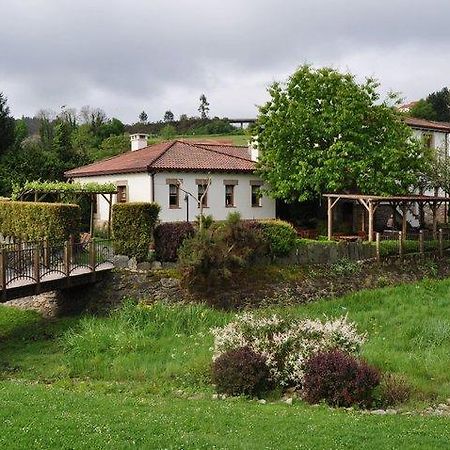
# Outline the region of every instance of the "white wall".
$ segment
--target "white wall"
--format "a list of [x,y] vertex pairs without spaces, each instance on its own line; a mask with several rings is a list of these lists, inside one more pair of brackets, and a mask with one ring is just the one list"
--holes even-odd
[[[220,173],[211,174],[212,181],[208,191],[208,207],[204,209],[204,214],[213,216],[215,220],[225,220],[229,213],[239,211],[243,219],[252,219],[275,218],[275,200],[263,196],[261,200],[261,207],[252,207],[251,202],[251,188],[250,181],[260,179],[252,174]],[[185,221],[187,217],[187,205],[184,199],[184,193],[180,191],[180,209],[169,209],[169,187],[166,183],[166,179],[179,179],[183,180],[181,187],[192,194],[197,197],[198,188],[196,183],[196,179],[208,179],[208,173],[186,173],[162,172],[155,175],[155,199],[161,206],[160,219],[165,222],[172,221]],[[235,207],[225,207],[225,189],[224,180],[237,180],[238,182],[234,189],[234,193]],[[196,201],[191,196],[189,199],[189,220],[192,222],[199,213],[199,209]]]
[[[135,202],[147,202],[151,201],[151,176],[147,173],[132,173],[130,174],[124,174],[106,175],[74,178],[74,182],[87,183],[91,182],[102,183],[116,183],[126,181],[128,188],[128,200]],[[108,220],[109,206],[107,201],[99,194],[97,197],[97,213],[95,218],[97,222],[104,222]],[[113,203],[116,203],[116,195],[113,195]]]
[[[256,219],[275,218],[275,200],[263,196],[261,200],[261,207],[251,207],[251,188],[250,181],[260,179],[252,174],[220,173],[211,174],[212,181],[208,191],[208,207],[204,209],[204,214],[213,216],[215,220],[224,220],[230,212],[240,212],[243,219]],[[183,172],[159,172],[154,175],[155,195],[155,202],[161,206],[160,220],[164,222],[173,221],[185,221],[187,217],[187,204],[184,199],[185,194],[180,191],[179,209],[169,209],[169,186],[166,182],[167,179],[178,179],[183,180],[182,188],[197,197],[197,188],[196,179],[207,179],[209,174],[196,172],[191,173]],[[152,202],[152,181],[149,173],[137,173],[135,174],[119,174],[74,178],[74,182],[116,183],[126,181],[128,188],[128,202]],[[234,188],[235,207],[225,207],[225,189],[224,180],[237,180],[238,184]],[[108,220],[108,202],[98,195],[98,212],[96,216],[96,222],[104,222]],[[189,220],[193,222],[200,211],[194,198],[189,197]],[[116,202],[115,195],[112,202]]]
[[433,136],[432,147],[441,150],[445,154],[450,155],[450,137],[448,133],[441,132],[435,131],[429,131],[423,130],[413,129],[413,136],[416,138],[421,139],[423,135],[432,134]]

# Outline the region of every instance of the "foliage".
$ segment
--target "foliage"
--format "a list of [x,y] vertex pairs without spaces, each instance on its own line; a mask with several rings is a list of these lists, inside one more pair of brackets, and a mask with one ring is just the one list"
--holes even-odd
[[91,158],[94,160],[98,160],[115,156],[125,152],[129,150],[130,146],[130,138],[128,134],[115,135],[112,135],[104,139],[100,145],[99,150],[91,150]]
[[148,257],[150,245],[152,241],[153,231],[157,221],[160,210],[160,206],[155,203],[117,203],[113,205],[112,214],[112,229],[114,241],[114,245],[116,253],[134,257],[139,261],[145,260]]
[[266,359],[263,355],[256,353],[248,347],[242,347],[230,350],[222,354],[212,362],[212,380],[216,387],[217,392],[221,394],[234,395],[259,396],[267,391],[270,386],[269,375],[269,371],[266,363]]
[[361,266],[357,262],[347,259],[342,259],[331,265],[330,269],[331,273],[337,276],[348,276],[357,274],[361,272]]
[[297,238],[297,233],[293,226],[287,222],[280,220],[266,220],[262,221],[252,221],[248,222],[247,226],[259,230],[266,243],[270,255],[274,257],[281,257],[289,255],[296,248]]
[[416,184],[424,158],[421,147],[411,139],[411,129],[401,120],[401,116],[390,103],[399,101],[393,94],[386,101],[380,101],[377,81],[370,79],[359,85],[351,74],[342,74],[331,68],[314,69],[306,65],[301,67],[291,76],[286,84],[274,83],[269,90],[271,98],[260,110],[256,125],[258,145],[260,149],[259,169],[262,177],[269,183],[271,195],[290,201],[298,200],[302,201],[318,197],[323,193],[350,190],[374,194],[391,194],[403,192]]
[[60,241],[68,239],[70,235],[77,236],[79,232],[80,210],[79,206],[69,204],[22,202],[9,201],[5,202],[0,202],[0,234],[13,238],[31,240],[47,237],[50,241]]
[[210,228],[213,224],[214,223],[214,219],[212,215],[199,215],[197,216],[196,217],[196,224],[200,229],[200,221],[201,223],[203,228],[206,229]]
[[450,193],[450,165],[448,155],[440,149],[432,153],[429,158],[428,163],[424,168],[424,181],[429,188],[434,189],[441,189],[448,194]]
[[355,405],[366,407],[372,406],[374,389],[380,384],[380,374],[378,370],[365,362],[341,351],[335,350],[321,352],[314,355],[305,363],[305,374],[302,387],[305,399],[310,403],[318,403],[323,400],[333,406],[349,407]]
[[379,388],[379,397],[377,400],[378,405],[384,408],[396,406],[405,403],[410,399],[413,389],[405,376],[391,373],[383,374]]
[[178,253],[179,257],[179,267],[184,281],[190,288],[197,289],[205,288],[210,289],[229,280],[238,269],[244,267],[262,251],[263,243],[260,235],[243,224],[238,213],[232,213],[225,222],[209,228],[199,230],[197,234],[191,238],[185,240]]
[[290,320],[274,315],[267,317],[258,317],[250,313],[244,313],[224,327],[213,329],[214,341],[214,360],[227,351],[245,346],[266,357],[266,363],[269,368],[271,379],[275,384],[286,387],[302,385],[304,377],[306,361],[313,355],[319,352],[329,351],[336,348],[349,353],[357,353],[364,340],[364,336],[358,334],[355,325],[349,322],[346,317],[324,322],[317,320]]
[[433,107],[433,105],[424,99],[420,99],[417,103],[413,105],[409,112],[412,117],[434,121],[437,120],[437,116],[436,112]]
[[11,147],[14,142],[15,138],[15,123],[13,118],[11,117],[9,108],[7,104],[7,99],[5,95],[0,91],[0,155],[5,152]]
[[15,185],[13,189],[13,198],[16,199],[21,195],[31,191],[42,193],[60,193],[64,194],[83,193],[117,193],[117,186],[113,183],[99,183],[95,182],[83,183],[76,182],[76,183],[59,182],[49,181],[27,181],[23,186]]
[[200,106],[199,106],[198,110],[200,114],[201,119],[206,119],[208,118],[209,110],[209,104],[208,102],[205,94],[201,94],[200,99],[199,97],[200,102]]
[[445,87],[438,91],[434,92],[428,95],[426,102],[430,104],[435,112],[435,120],[445,122],[450,122],[450,93],[449,88]]
[[174,115],[172,111],[168,110],[167,110],[164,115],[164,122],[173,122],[174,120]]
[[242,266],[246,263],[231,251],[230,247],[226,243],[218,234],[206,229],[198,231],[192,238],[185,239],[178,252],[178,265],[183,278],[183,281],[189,288],[198,290],[205,289],[209,290],[226,281],[232,276],[233,271]]
[[162,129],[160,133],[164,140],[169,140],[176,136],[176,129],[173,125],[169,124],[162,128]]
[[168,223],[162,223],[157,226],[154,231],[154,239],[156,258],[160,261],[168,261],[172,262],[177,260],[178,250],[181,246],[184,240],[194,235],[194,228],[192,224],[188,222],[175,222],[171,223],[167,222]]
[[144,111],[142,111],[139,115],[139,121],[142,123],[146,123],[148,120],[148,116],[146,112]]

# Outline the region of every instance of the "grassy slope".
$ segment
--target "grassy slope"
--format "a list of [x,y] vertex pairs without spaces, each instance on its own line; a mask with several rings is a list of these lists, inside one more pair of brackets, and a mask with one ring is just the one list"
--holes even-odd
[[[197,306],[171,308],[156,306],[151,308],[126,308],[121,314],[109,319],[85,318],[42,324],[34,313],[16,311],[0,308],[0,417],[0,442],[15,443],[18,448],[38,441],[37,447],[61,447],[76,443],[77,448],[99,447],[109,441],[117,448],[130,447],[133,439],[137,446],[206,448],[211,446],[239,448],[312,448],[357,448],[365,444],[365,448],[445,448],[450,438],[450,424],[448,419],[399,416],[383,417],[308,407],[298,403],[291,407],[277,403],[264,405],[238,400],[210,401],[211,390],[205,371],[210,359],[211,338],[207,329],[226,322],[232,315]],[[450,374],[447,367],[450,357],[450,280],[446,280],[359,293],[344,298],[281,310],[282,314],[315,316],[348,314],[368,336],[364,352],[369,361],[385,369],[402,373],[429,398],[450,398]],[[199,399],[191,400],[185,398],[193,395]],[[84,436],[77,440],[77,432]]]
[[[236,135],[230,134],[221,135],[217,134],[213,134],[209,135],[178,135],[170,139],[178,139],[190,141],[204,142],[215,141],[222,143],[237,145],[241,145],[246,146],[248,143],[248,136],[244,134],[241,135],[237,134]],[[164,140],[163,138],[149,138],[149,144],[152,144],[160,142]]]

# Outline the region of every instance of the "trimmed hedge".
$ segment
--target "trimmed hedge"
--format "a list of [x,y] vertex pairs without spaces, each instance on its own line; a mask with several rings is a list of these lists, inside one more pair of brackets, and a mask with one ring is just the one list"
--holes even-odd
[[260,231],[261,235],[268,246],[270,256],[275,257],[281,257],[289,255],[296,247],[297,243],[297,234],[295,228],[290,223],[280,220],[265,220],[261,221],[253,221],[247,222],[247,226],[256,230]]
[[131,257],[135,257],[139,261],[145,260],[148,256],[150,245],[152,241],[152,235],[160,210],[160,206],[155,203],[143,203],[117,203],[113,205],[112,214],[112,228],[115,252],[121,254]]
[[0,201],[0,234],[6,237],[29,240],[40,239],[46,237],[52,241],[66,240],[71,235],[78,236],[79,231],[81,211],[79,205],[54,203],[25,202],[7,201]]
[[154,232],[155,251],[157,260],[165,262],[176,262],[178,255],[178,250],[185,239],[193,236],[195,232],[194,226],[188,222],[174,222],[172,223],[164,223],[157,226]]

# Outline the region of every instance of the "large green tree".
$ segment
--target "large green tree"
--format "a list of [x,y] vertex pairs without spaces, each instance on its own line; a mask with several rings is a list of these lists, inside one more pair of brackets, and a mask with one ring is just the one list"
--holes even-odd
[[440,90],[430,94],[424,99],[419,100],[410,110],[410,115],[414,117],[437,121],[450,122],[450,93],[449,88],[445,87]]
[[377,82],[371,78],[359,84],[353,75],[340,73],[332,68],[314,68],[304,64],[284,83],[275,83],[269,88],[270,100],[261,107],[255,129],[260,152],[259,167],[262,177],[268,182],[272,196],[289,201],[315,199],[323,193],[345,191],[376,194],[392,194],[406,191],[417,183],[417,175],[425,158],[420,145],[411,139],[411,131],[402,121],[394,106],[399,101],[393,93],[385,101],[381,101]]
[[11,147],[14,142],[15,138],[15,123],[14,118],[10,115],[10,111],[7,103],[7,99],[5,95],[0,91],[0,154],[4,153]]

